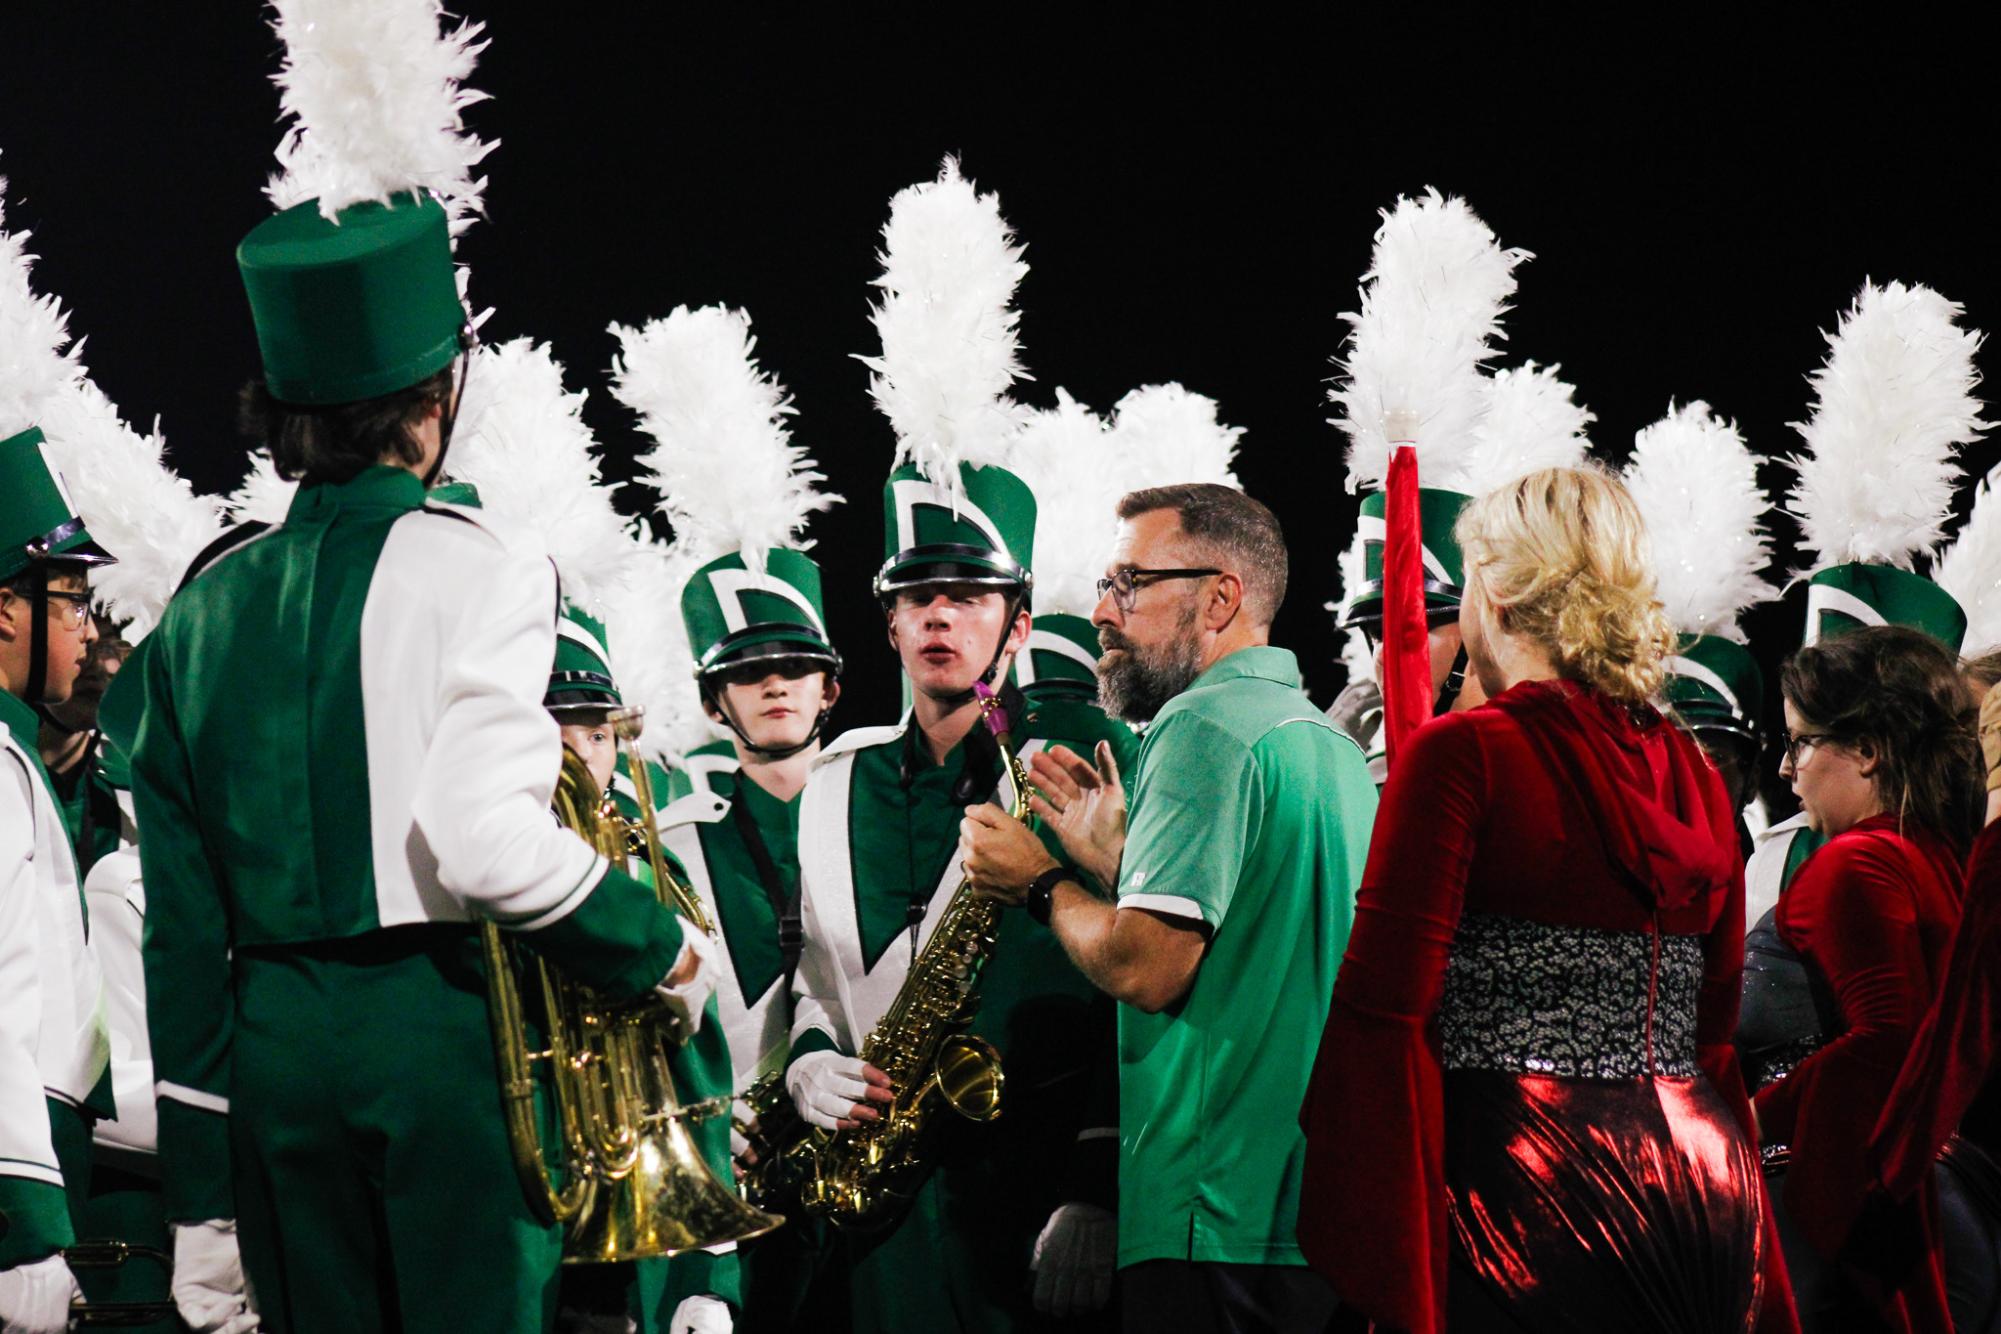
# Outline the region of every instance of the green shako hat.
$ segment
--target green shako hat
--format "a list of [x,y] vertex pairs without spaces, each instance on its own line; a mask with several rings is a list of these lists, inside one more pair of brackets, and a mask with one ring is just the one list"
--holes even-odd
[[[1464,573],[1463,558],[1454,533],[1459,515],[1473,498],[1457,491],[1419,486],[1419,500],[1426,608],[1443,611],[1458,607],[1463,595]],[[1364,578],[1351,594],[1338,623],[1343,628],[1376,621],[1382,615],[1383,555],[1386,536],[1386,493],[1379,491],[1363,495],[1359,506],[1358,536],[1362,544]]]
[[552,712],[560,713],[571,710],[617,708],[624,704],[612,674],[607,636],[602,622],[567,604],[558,623],[557,647],[543,703]]
[[434,198],[404,195],[387,204],[356,202],[328,220],[314,199],[287,209],[257,225],[238,246],[237,259],[257,334],[267,390],[280,401],[306,405],[340,404],[377,397],[414,385],[448,366],[468,343],[468,321],[457,290],[446,211]]
[[427,498],[434,502],[476,509],[483,508],[483,502],[475,483],[464,481],[451,481],[435,485],[427,492]]
[[[461,112],[481,97],[459,83],[481,50],[480,25],[463,23],[441,32],[437,5],[410,0],[342,6],[274,0],[272,26],[285,52],[276,76],[285,130],[276,154],[281,169],[266,190],[278,212],[253,228],[237,248],[238,264],[257,334],[267,390],[279,401],[312,406],[356,402],[404,389],[447,367],[470,340],[452,260],[452,236],[459,222],[478,212],[483,181],[472,173],[491,145],[464,131]],[[368,115],[332,115],[330,110],[366,106]]]
[[1762,734],[1764,683],[1756,658],[1746,646],[1720,637],[1682,635],[1668,664],[1665,698],[1677,713],[1694,729],[1728,731],[1754,740]]
[[761,657],[805,658],[825,662],[838,673],[841,661],[826,632],[819,566],[806,554],[785,547],[767,550],[764,571],[752,570],[740,552],[729,553],[700,567],[689,579],[680,597],[681,612],[699,675]]
[[959,493],[926,478],[914,463],[893,470],[884,488],[885,560],[873,583],[877,597],[887,599],[900,589],[946,580],[1020,590],[1024,595],[1031,589],[1036,499],[1026,484],[1002,466],[958,465]]
[[1797,472],[1787,507],[1800,521],[1806,546],[1819,555],[1809,583],[1804,643],[1870,625],[1895,624],[1924,631],[1958,652],[1965,635],[1968,617],[1951,593],[1910,569],[1919,553],[1935,550],[1951,517],[1954,490],[1964,471],[1962,450],[1984,431],[1974,355],[1982,339],[1978,331],[1956,327],[1962,308],[1927,287],[1866,284],[1831,335],[1825,363],[1810,376],[1816,400],[1801,432],[1807,451],[1788,460]]
[[64,481],[49,456],[43,432],[36,426],[0,440],[0,579],[16,576],[43,562],[57,560],[93,565],[108,563],[112,558],[95,545],[70,497]]
[[1025,689],[1032,687],[1040,689],[1075,687],[1080,694],[1094,695],[1097,688],[1097,661],[1102,652],[1096,627],[1086,618],[1068,613],[1049,613],[1034,617],[1026,652],[1018,657],[1014,666],[1018,683]]
[[1937,638],[1957,653],[1962,647],[1967,625],[1967,615],[1953,596],[1924,576],[1885,565],[1850,563],[1819,570],[1808,580],[1805,643],[1867,626],[1896,625],[1916,629]]

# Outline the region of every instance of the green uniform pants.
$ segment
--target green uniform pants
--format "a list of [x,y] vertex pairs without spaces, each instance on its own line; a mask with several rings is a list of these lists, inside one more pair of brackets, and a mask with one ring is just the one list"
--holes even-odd
[[1023,1237],[1020,1223],[1005,1210],[1006,1194],[991,1163],[941,1166],[921,1187],[908,1213],[887,1233],[844,1234],[854,1334],[1003,1334],[1040,1329],[1054,1323],[1034,1313],[1028,1278],[1029,1245],[1034,1233]]
[[393,928],[346,940],[239,951],[231,1088],[232,1155],[243,1259],[267,1330],[279,1334],[371,1334],[384,1330],[536,1334],[553,1323],[560,1251],[560,1232],[533,1219],[515,1172],[504,1125],[476,932],[465,926]]

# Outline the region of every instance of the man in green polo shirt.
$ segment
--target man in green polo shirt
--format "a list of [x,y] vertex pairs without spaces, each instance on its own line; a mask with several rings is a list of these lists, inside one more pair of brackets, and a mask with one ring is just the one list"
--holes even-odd
[[1036,808],[1077,864],[1117,890],[1115,905],[1095,895],[1023,829],[970,807],[962,831],[966,871],[983,890],[1042,919],[1083,973],[1121,1002],[1119,1257],[1127,1328],[1323,1330],[1337,1309],[1333,1292],[1306,1267],[1294,1237],[1302,1142],[1295,1118],[1346,941],[1377,798],[1361,752],[1304,697],[1292,653],[1268,645],[1270,623],[1283,597],[1288,565],[1280,526],[1265,506],[1225,486],[1182,485],[1135,492],[1121,500],[1118,542],[1094,620],[1107,651],[1099,669],[1107,709],[1130,720],[1150,719],[1128,815],[1116,765],[1057,751],[1035,758]]

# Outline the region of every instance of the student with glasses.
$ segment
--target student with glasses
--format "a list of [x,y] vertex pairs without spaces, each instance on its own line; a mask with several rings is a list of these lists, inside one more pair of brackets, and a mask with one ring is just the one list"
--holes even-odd
[[1777,941],[1797,961],[1793,987],[1748,988],[1738,1042],[1758,1053],[1750,1070],[1763,1157],[1804,1330],[1847,1330],[1863,1317],[1876,1329],[1942,1334],[1952,1329],[1935,1183],[1928,1179],[1913,1190],[1914,1205],[1893,1217],[1873,1217],[1867,1244],[1855,1244],[1872,1180],[1865,1149],[1922,1020],[1939,991],[1948,947],[1962,910],[1963,860],[1983,815],[1980,753],[1957,656],[1931,635],[1885,625],[1826,638],[1795,653],[1781,676],[1786,725],[1781,774],[1790,780],[1812,828],[1828,841],[1804,863],[1779,899],[1774,916]]
[[40,429],[0,419],[0,1220],[0,1327],[32,1331],[62,1331],[76,1285],[60,1251],[79,1238],[91,1180],[91,1126],[114,1114],[100,967],[88,937],[79,873],[60,801],[38,754],[40,710],[68,699],[97,639],[90,613],[89,567],[107,561],[71,505],[67,489],[47,459]]

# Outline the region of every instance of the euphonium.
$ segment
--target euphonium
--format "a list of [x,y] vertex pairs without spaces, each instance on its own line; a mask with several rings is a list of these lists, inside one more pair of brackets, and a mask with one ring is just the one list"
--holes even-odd
[[[928,1170],[924,1143],[932,1115],[941,1105],[968,1119],[983,1123],[999,1117],[1004,1077],[998,1050],[967,1031],[977,1010],[981,972],[995,945],[1002,907],[961,880],[893,1002],[863,1044],[860,1058],[888,1074],[896,1100],[877,1107],[881,1118],[844,1131],[811,1130],[803,1139],[781,1150],[787,1169],[796,1164],[801,1202],[808,1211],[844,1226],[885,1222],[913,1196]],[[1024,821],[1028,815],[1028,776],[1010,742],[1007,716],[985,683],[976,685],[982,721],[998,741],[1010,817]]]
[[[488,976],[491,1018],[509,1136],[518,1175],[536,1216],[564,1226],[563,1262],[592,1263],[659,1257],[757,1236],[778,1226],[783,1218],[750,1207],[709,1169],[690,1131],[690,1120],[727,1111],[728,1104],[682,1106],[667,1063],[670,1046],[686,1039],[669,1010],[655,998],[614,1005],[522,950],[491,923],[481,925]],[[610,715],[629,756],[643,817],[630,827],[604,802],[583,760],[566,748],[553,808],[560,822],[620,867],[636,840],[663,902],[707,930],[697,899],[660,852],[643,758],[628,747],[641,725],[641,711],[629,708]],[[546,1077],[559,1144],[545,1146],[536,1105],[537,1065]],[[547,1042],[539,1051],[531,1044],[524,1006],[524,982]]]

